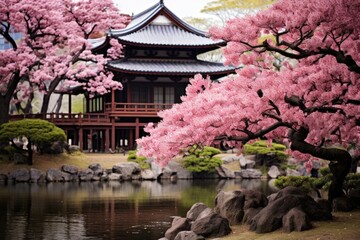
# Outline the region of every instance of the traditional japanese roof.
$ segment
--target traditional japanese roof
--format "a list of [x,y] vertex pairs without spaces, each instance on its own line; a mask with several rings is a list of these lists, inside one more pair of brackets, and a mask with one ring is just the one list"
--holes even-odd
[[114,71],[131,74],[145,74],[168,75],[179,75],[190,76],[198,73],[216,75],[229,74],[234,72],[234,67],[225,66],[221,63],[217,63],[204,61],[193,59],[180,60],[174,59],[123,59],[121,60],[111,61],[108,65],[109,68]]
[[117,30],[112,30],[108,33],[114,37],[118,38],[120,42],[127,44],[131,43],[145,45],[168,46],[199,47],[219,47],[219,45],[225,45],[225,41],[215,41],[209,38],[206,33],[191,26],[178,17],[163,4],[163,1],[156,4],[144,11],[138,14],[133,16],[132,21],[128,24],[126,28]]

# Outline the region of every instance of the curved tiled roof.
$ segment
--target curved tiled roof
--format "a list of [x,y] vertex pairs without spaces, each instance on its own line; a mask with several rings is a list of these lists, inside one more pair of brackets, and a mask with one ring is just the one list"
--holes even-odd
[[[196,29],[182,20],[178,17],[164,5],[162,1],[140,13],[132,17],[132,21],[123,29],[113,29],[108,33],[112,36],[117,37],[120,41],[124,41],[128,43],[133,43],[155,45],[160,45],[169,46],[173,45],[190,46],[213,46],[224,45],[225,41],[214,41],[207,36],[206,32]],[[153,23],[158,17],[163,17],[169,21],[169,23],[163,24]]]
[[200,73],[205,74],[221,74],[225,73],[229,74],[234,72],[234,67],[228,66],[224,66],[223,64],[219,63],[210,62],[197,60],[190,60],[158,59],[123,59],[109,62],[108,67],[115,71],[130,73],[163,74],[177,74],[188,75]]
[[217,44],[222,44],[224,41],[213,41],[207,37],[194,34],[178,27],[174,25],[149,25],[144,28],[138,31],[123,36],[119,36],[118,39],[125,42],[154,45],[175,46],[207,46]]

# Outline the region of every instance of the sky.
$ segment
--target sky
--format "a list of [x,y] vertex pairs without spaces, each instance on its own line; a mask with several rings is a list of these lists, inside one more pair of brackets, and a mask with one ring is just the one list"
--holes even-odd
[[[206,17],[206,14],[199,13],[201,10],[207,3],[213,0],[164,0],[164,5],[168,8],[173,12],[180,18],[191,17]],[[121,13],[132,14],[137,14],[160,1],[158,0],[113,0],[115,4],[120,10]]]

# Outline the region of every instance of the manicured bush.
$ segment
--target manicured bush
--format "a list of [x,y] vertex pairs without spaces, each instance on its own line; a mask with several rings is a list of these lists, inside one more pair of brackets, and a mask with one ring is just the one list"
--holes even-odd
[[315,178],[314,178],[307,176],[279,176],[275,181],[275,186],[281,189],[286,188],[284,187],[291,186],[298,187],[304,191],[304,192],[308,193],[311,191],[316,189],[314,183]]
[[17,138],[21,138],[26,137],[28,144],[26,152],[28,156],[28,164],[32,166],[32,147],[36,146],[41,149],[43,147],[48,146],[52,143],[57,141],[64,142],[66,138],[65,132],[62,129],[47,121],[39,119],[24,119],[22,120],[14,121],[2,124],[0,127],[0,141],[5,142],[12,142],[12,146],[18,150],[23,152],[22,148],[19,147],[12,141]]
[[286,147],[285,145],[277,143],[271,143],[271,146],[268,146],[267,142],[263,140],[262,140],[252,143],[248,143],[244,145],[244,153],[247,154],[252,154],[254,155],[259,154],[268,155],[273,154],[277,156],[279,160],[286,160],[289,156],[289,155],[285,153]]
[[196,146],[194,146],[188,151],[187,155],[183,159],[183,166],[188,170],[192,172],[214,172],[216,168],[222,164],[222,162],[220,158],[214,156],[222,152],[218,149],[213,147],[208,147],[206,146],[201,148]]
[[128,156],[127,160],[131,162],[135,162],[139,164],[142,169],[149,169],[150,167],[150,165],[147,161],[146,163],[147,158],[143,156],[138,156],[136,150],[132,150],[128,152]]

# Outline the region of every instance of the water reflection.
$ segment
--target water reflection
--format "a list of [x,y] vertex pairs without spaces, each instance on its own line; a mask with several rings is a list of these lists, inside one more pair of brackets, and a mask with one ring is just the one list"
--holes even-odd
[[171,220],[170,216],[178,215],[185,216],[190,207],[197,202],[203,202],[212,208],[215,196],[219,190],[233,190],[243,188],[261,191],[268,194],[273,191],[265,181],[257,180],[194,180],[192,181],[179,181],[173,184],[169,181],[157,182],[146,181],[142,182],[121,182],[59,183],[37,184],[9,184],[0,186],[0,239],[129,239],[134,240],[157,239],[163,236],[165,231],[170,226]]

